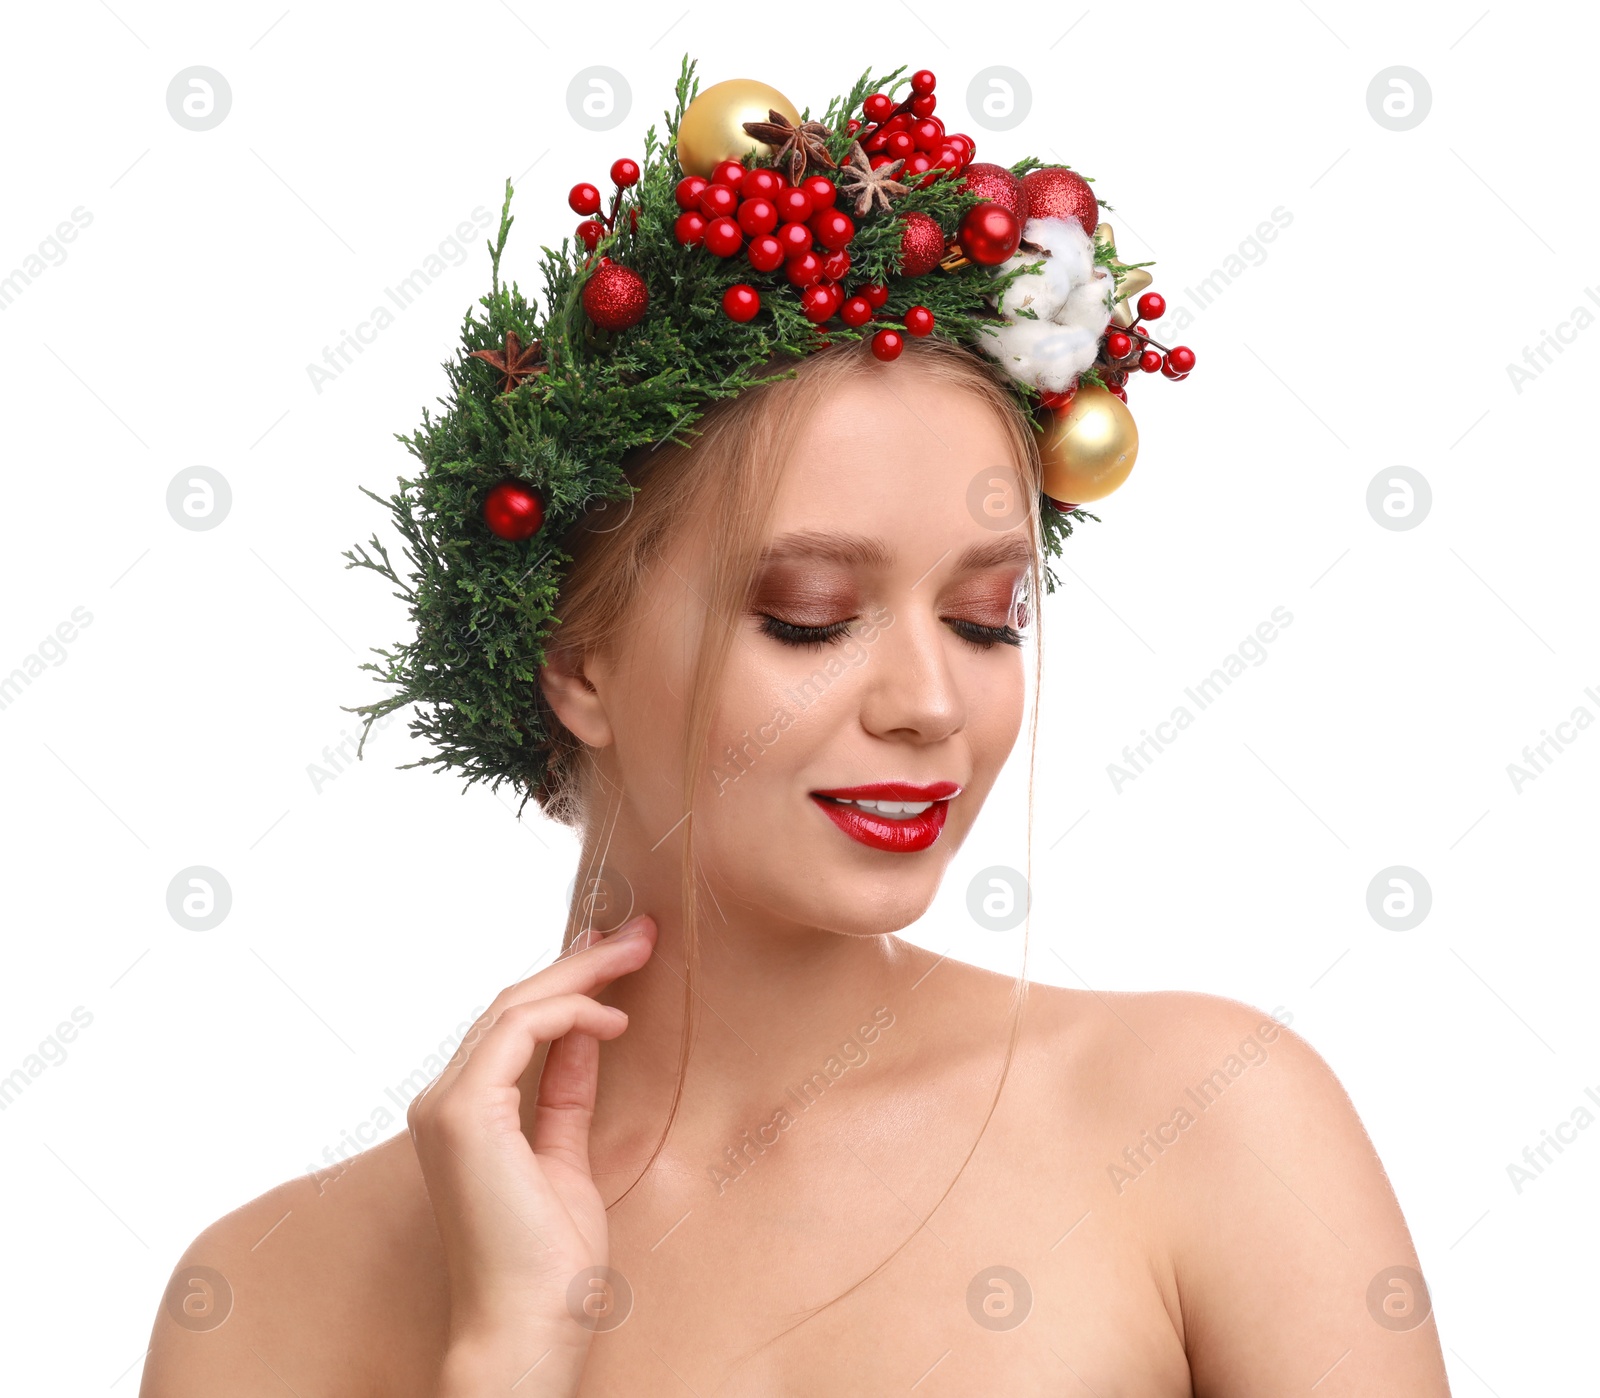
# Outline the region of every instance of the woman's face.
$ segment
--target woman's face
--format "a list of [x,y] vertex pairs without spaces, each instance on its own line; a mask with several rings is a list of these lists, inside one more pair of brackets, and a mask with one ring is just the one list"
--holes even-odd
[[[737,906],[766,920],[881,934],[907,926],[926,910],[1018,735],[1024,702],[1023,656],[1016,629],[1031,552],[1026,517],[1008,529],[993,504],[1025,500],[1001,425],[980,398],[932,380],[909,357],[850,379],[806,422],[779,491],[767,554],[746,606],[729,620],[735,633],[692,815],[698,859],[725,915]],[[652,603],[615,672],[591,669],[615,742],[600,752],[602,770],[624,793],[611,847],[655,847],[677,875],[677,839],[662,839],[681,820],[681,752],[693,658],[705,618],[704,544],[686,540],[658,573]],[[888,783],[924,788],[923,814],[897,818],[819,795]]]

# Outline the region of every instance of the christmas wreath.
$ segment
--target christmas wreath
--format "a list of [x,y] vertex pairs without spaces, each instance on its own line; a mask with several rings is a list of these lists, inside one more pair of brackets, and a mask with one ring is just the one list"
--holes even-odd
[[445,363],[450,393],[403,442],[424,468],[387,500],[360,487],[391,512],[412,567],[402,579],[377,535],[342,556],[387,578],[409,606],[414,635],[364,666],[395,692],[372,704],[346,707],[371,723],[409,702],[419,706],[410,728],[437,751],[405,766],[455,767],[472,781],[513,782],[528,798],[544,779],[547,740],[531,702],[568,556],[558,542],[586,513],[632,496],[623,466],[630,451],[669,440],[686,444],[708,406],[762,382],[769,361],[867,337],[878,359],[896,359],[909,336],[944,335],[992,358],[1036,426],[1045,469],[1039,515],[1047,590],[1058,584],[1048,564],[1085,510],[1127,479],[1139,444],[1125,396],[1130,371],[1185,378],[1195,361],[1189,348],[1155,345],[1140,322],[1165,313],[1143,264],[1123,264],[1088,179],[1029,157],[1008,167],[974,160],[977,144],[939,119],[932,71],[863,76],[816,119],[761,82],[734,78],[701,90],[685,55],[663,141],[649,128],[641,161],[620,157],[611,166],[609,208],[595,184],[574,185],[568,203],[583,219],[558,250],[542,247],[543,313],[500,275],[513,191],[509,179],[491,256],[491,289],[465,317],[455,358]]

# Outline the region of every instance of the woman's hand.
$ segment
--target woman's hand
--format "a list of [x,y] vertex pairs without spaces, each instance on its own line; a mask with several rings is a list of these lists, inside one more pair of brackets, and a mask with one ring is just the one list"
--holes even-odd
[[[655,924],[641,916],[502,992],[469,1032],[440,1076],[411,1102],[406,1116],[445,1252],[450,1298],[448,1344],[439,1391],[442,1398],[518,1389],[519,1395],[574,1395],[593,1333],[581,1306],[569,1303],[570,1290],[580,1275],[608,1263],[607,1221],[602,1199],[590,1173],[588,1135],[596,1098],[600,1039],[614,1039],[626,1029],[627,1015],[592,998],[615,978],[640,968],[653,952]],[[551,1045],[540,1079],[530,1138],[522,1132],[519,1081],[544,1041]]]

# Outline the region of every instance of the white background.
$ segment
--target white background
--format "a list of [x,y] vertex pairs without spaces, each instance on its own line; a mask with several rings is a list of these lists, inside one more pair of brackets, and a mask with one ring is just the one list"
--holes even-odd
[[[571,231],[566,189],[641,151],[687,49],[711,81],[757,76],[817,113],[864,68],[932,67],[948,124],[978,138],[978,159],[1067,161],[1096,179],[1126,258],[1157,258],[1155,286],[1177,306],[1280,206],[1293,220],[1183,331],[1200,364],[1186,383],[1139,377],[1129,392],[1144,448],[1133,477],[1070,542],[1064,588],[1047,601],[1030,974],[1063,985],[1204,990],[1287,1011],[1347,1085],[1397,1189],[1422,1257],[1457,1394],[1566,1392],[1589,1374],[1599,1129],[1588,1129],[1518,1194],[1506,1168],[1599,1087],[1592,848],[1600,732],[1588,729],[1518,793],[1506,766],[1580,705],[1600,717],[1592,532],[1599,507],[1591,413],[1600,328],[1586,327],[1519,390],[1506,367],[1600,291],[1591,153],[1596,21],[1576,7],[1303,3],[999,8],[920,3],[817,12],[569,6],[193,6],[117,1],[24,7],[9,15],[2,276],[82,205],[93,222],[0,312],[7,457],[1,674],[21,665],[80,606],[93,620],[0,715],[5,768],[5,976],[0,981],[0,1077],[81,1005],[93,1023],[0,1114],[6,1242],[7,1375],[56,1392],[130,1394],[164,1280],[188,1239],[223,1211],[324,1159],[464,1018],[554,949],[575,858],[571,835],[459,778],[395,766],[423,754],[399,717],[320,792],[307,771],[355,722],[341,709],[388,693],[358,664],[401,635],[402,606],[340,553],[388,523],[357,483],[385,492],[415,463],[394,440],[442,390],[461,317],[489,282],[482,237],[320,393],[306,370],[464,220],[520,176],[507,268],[532,293],[538,247]],[[1023,938],[972,929],[964,889],[980,868],[1023,864],[1027,753],[1023,744],[915,940],[1011,972]],[[1294,618],[1247,673],[1119,793],[1106,769],[1280,605]],[[168,482],[200,464],[228,479],[232,513],[211,532],[181,530],[166,511]],[[1021,126],[990,133],[965,108],[971,78],[993,64],[1018,68],[1033,94]],[[624,74],[632,110],[614,131],[589,132],[568,115],[567,84],[591,64]],[[191,864],[225,875],[233,909],[214,931],[185,929],[167,912],[168,883]],[[191,64],[223,73],[233,105],[213,130],[187,131],[167,111],[168,82]],[[1392,864],[1421,871],[1433,891],[1427,919],[1400,933],[1368,914],[1367,885]],[[1383,529],[1366,508],[1369,481],[1398,464],[1428,479],[1433,507],[1414,530]],[[1395,64],[1424,75],[1432,108],[1411,130],[1388,130],[1368,111],[1368,83]]]

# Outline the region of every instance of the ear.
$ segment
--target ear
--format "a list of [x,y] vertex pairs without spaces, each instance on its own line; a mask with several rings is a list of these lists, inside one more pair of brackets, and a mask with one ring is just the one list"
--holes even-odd
[[545,698],[565,727],[586,745],[597,748],[608,746],[614,741],[614,734],[599,691],[585,674],[582,657],[570,647],[550,647],[538,672],[538,680]]

